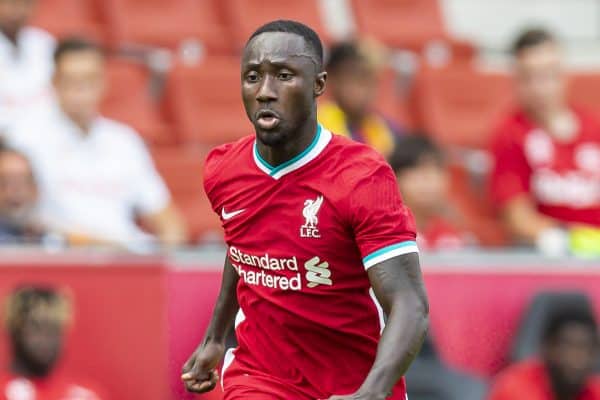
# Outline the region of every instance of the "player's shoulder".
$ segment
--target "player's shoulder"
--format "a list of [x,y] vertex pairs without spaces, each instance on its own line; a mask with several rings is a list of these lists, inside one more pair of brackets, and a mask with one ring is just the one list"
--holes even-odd
[[254,135],[248,135],[235,142],[232,142],[220,145],[212,149],[205,158],[204,167],[204,178],[206,183],[214,181],[222,172],[230,171],[238,165],[241,157],[247,157],[252,148],[254,141]]
[[351,165],[355,168],[376,168],[380,166],[387,166],[388,164],[384,157],[377,151],[365,144],[353,140],[344,136],[334,133],[332,137],[330,150],[334,157],[338,159],[341,164],[345,165]]
[[526,114],[525,111],[519,108],[514,108],[497,121],[493,128],[491,136],[491,143],[492,147],[502,146],[504,144],[510,142],[520,142],[524,140],[527,133],[529,133],[534,127],[530,119]]
[[580,130],[582,134],[579,138],[583,141],[590,141],[588,140],[599,141],[600,139],[600,120],[594,112],[584,106],[576,105],[572,105],[572,109],[574,113],[578,119],[580,123]]
[[22,31],[22,35],[29,44],[32,44],[42,46],[42,48],[53,49],[56,45],[56,38],[47,31],[41,28],[32,26],[26,26]]
[[333,134],[327,162],[335,166],[341,176],[348,180],[356,180],[366,176],[370,176],[380,173],[392,173],[391,168],[385,158],[378,152],[369,146],[355,141],[341,135]]
[[54,117],[55,112],[54,107],[50,107],[37,110],[30,113],[25,117],[19,118],[11,124],[3,134],[3,139],[10,145],[19,148],[33,146],[38,146],[42,143],[54,140]]

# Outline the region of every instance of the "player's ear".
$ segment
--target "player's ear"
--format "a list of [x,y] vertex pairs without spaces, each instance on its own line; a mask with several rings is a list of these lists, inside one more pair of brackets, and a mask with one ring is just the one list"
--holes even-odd
[[317,97],[321,96],[324,92],[326,87],[327,73],[328,72],[322,71],[316,75],[315,83],[314,88],[314,93],[315,97]]

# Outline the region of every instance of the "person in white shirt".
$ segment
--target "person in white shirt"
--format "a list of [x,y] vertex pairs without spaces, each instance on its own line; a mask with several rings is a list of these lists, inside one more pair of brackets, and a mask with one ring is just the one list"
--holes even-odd
[[105,91],[105,56],[95,44],[79,39],[69,39],[58,44],[55,54],[55,72],[53,80],[58,106],[19,122],[8,134],[9,143],[26,154],[32,163],[40,184],[41,213],[46,223],[55,230],[64,233],[75,244],[114,244],[132,249],[144,249],[155,242],[136,225],[136,217],[154,233],[161,244],[174,245],[181,243],[185,236],[185,230],[181,219],[171,202],[168,191],[156,170],[143,142],[132,128],[99,115],[98,108]]
[[35,7],[35,0],[0,0],[0,133],[9,129],[11,124],[33,110],[44,108],[53,101],[51,86],[51,80],[53,68],[52,56],[56,45],[55,39],[48,33],[40,29],[28,26],[27,23]]

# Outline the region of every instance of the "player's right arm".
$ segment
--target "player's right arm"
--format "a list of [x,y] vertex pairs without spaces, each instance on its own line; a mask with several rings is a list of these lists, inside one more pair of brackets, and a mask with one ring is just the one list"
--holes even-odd
[[219,379],[216,367],[223,357],[225,349],[225,339],[232,326],[239,307],[237,299],[236,289],[239,277],[227,256],[225,263],[220,292],[214,309],[211,321],[202,342],[184,365],[181,377],[188,391],[199,393],[210,391],[215,387]]

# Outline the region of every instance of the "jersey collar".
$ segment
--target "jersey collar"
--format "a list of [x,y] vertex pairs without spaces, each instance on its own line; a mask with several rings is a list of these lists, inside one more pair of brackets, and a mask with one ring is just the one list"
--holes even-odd
[[302,152],[295,157],[275,167],[272,166],[260,156],[255,139],[253,146],[253,154],[255,163],[260,170],[277,180],[285,175],[302,167],[320,155],[332,138],[331,132],[325,129],[319,124],[317,128],[317,132],[311,144]]

